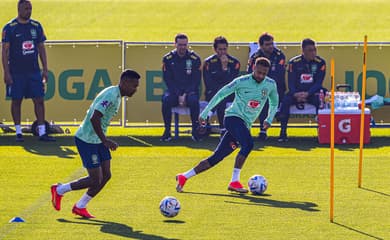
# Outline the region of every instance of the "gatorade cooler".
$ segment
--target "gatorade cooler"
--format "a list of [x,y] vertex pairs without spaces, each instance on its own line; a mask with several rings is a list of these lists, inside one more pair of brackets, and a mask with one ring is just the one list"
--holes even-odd
[[[335,144],[360,144],[360,121],[361,109],[355,108],[345,108],[341,109],[335,109]],[[330,131],[331,127],[330,122],[330,109],[324,109],[318,111],[318,139],[320,144],[330,144]],[[364,137],[363,141],[365,144],[370,142],[370,118],[371,120],[370,110],[366,107],[364,117]]]

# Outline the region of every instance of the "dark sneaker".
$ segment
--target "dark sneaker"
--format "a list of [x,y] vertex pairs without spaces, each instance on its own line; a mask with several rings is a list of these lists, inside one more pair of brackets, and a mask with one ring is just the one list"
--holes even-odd
[[266,131],[262,130],[261,131],[259,134],[258,139],[261,141],[266,141],[268,138]]
[[15,141],[18,142],[24,142],[24,139],[22,134],[17,134],[16,137]]
[[193,134],[192,137],[191,137],[194,142],[198,142],[202,140],[201,139],[197,134]]
[[202,132],[203,131],[208,129],[205,126],[199,125],[195,127],[193,126],[191,131],[192,137],[191,137],[194,142],[199,142],[201,139],[202,135],[197,133],[199,132],[198,131]]
[[56,140],[55,138],[48,135],[49,134],[45,134],[39,137],[40,142],[41,141],[48,142],[55,142]]
[[160,139],[160,141],[166,142],[170,142],[172,139],[172,137],[169,131],[164,131],[164,133]]
[[288,140],[287,134],[285,133],[281,133],[278,139],[278,142],[287,142]]

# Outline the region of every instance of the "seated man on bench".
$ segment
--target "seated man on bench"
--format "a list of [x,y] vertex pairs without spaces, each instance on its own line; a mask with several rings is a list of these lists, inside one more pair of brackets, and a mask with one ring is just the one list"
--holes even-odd
[[184,34],[177,34],[175,38],[175,49],[171,51],[163,57],[163,80],[167,86],[167,90],[162,97],[162,112],[165,129],[160,141],[170,142],[172,138],[171,135],[171,130],[172,108],[178,106],[184,107],[185,106],[189,108],[192,122],[192,138],[195,142],[199,140],[196,130],[198,126],[199,106],[199,90],[201,79],[201,58],[193,51],[188,49],[188,37]]
[[294,57],[289,60],[288,69],[288,85],[289,91],[284,97],[280,107],[280,112],[279,119],[281,123],[281,128],[280,135],[278,139],[279,142],[284,142],[288,141],[287,134],[287,125],[290,113],[290,106],[299,103],[309,103],[315,106],[318,112],[318,110],[320,103],[318,94],[321,90],[324,91],[322,84],[325,76],[326,68],[325,60],[318,56],[317,55],[316,47],[314,41],[310,39],[304,39],[302,42],[302,54]]
[[[206,102],[210,101],[219,90],[223,87],[228,84],[239,75],[240,67],[240,62],[234,57],[228,54],[228,42],[226,38],[222,36],[214,38],[214,43],[213,45],[215,53],[207,58],[205,60],[203,68],[203,78],[205,85],[205,90]],[[219,123],[219,127],[221,131],[221,137],[224,132],[224,127],[223,123],[226,106],[228,102],[233,102],[234,98],[234,93],[223,100],[213,109],[217,114]]]

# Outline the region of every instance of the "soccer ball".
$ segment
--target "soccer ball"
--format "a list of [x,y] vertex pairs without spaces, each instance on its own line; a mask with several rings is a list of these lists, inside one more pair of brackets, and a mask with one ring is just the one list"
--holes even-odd
[[166,196],[168,197],[163,198],[160,203],[160,211],[163,216],[171,218],[171,217],[175,217],[179,212],[181,208],[180,203],[176,198],[171,196]]
[[248,186],[252,194],[259,195],[263,194],[266,190],[268,185],[267,181],[264,176],[258,175],[254,175],[249,179],[248,184]]

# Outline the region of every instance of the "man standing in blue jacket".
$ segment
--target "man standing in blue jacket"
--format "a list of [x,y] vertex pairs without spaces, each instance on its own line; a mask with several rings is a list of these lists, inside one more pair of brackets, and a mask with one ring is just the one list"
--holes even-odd
[[[2,36],[2,59],[4,74],[4,81],[6,85],[6,95],[11,98],[11,112],[15,126],[16,132],[16,142],[24,142],[21,127],[21,109],[23,98],[31,98],[34,105],[34,111],[37,119],[39,138],[40,141],[55,141],[55,138],[49,136],[45,124],[44,83],[48,80],[48,68],[46,52],[44,44],[46,37],[42,26],[38,21],[31,19],[32,9],[32,3],[28,0],[18,0],[18,16],[4,26]],[[40,59],[42,70],[40,68],[38,59]]]
[[326,65],[325,60],[318,56],[317,55],[317,51],[315,43],[312,39],[307,38],[302,41],[302,54],[295,57],[289,60],[288,69],[288,83],[289,91],[284,98],[281,104],[279,117],[281,122],[281,132],[278,141],[283,142],[288,141],[287,134],[287,125],[289,117],[289,109],[292,104],[303,103],[309,103],[315,106],[318,111],[319,105],[319,99],[318,94],[322,88],[322,84],[326,73]]
[[[203,68],[203,78],[205,85],[205,94],[206,100],[208,103],[220,89],[229,83],[239,75],[240,67],[240,62],[234,57],[228,54],[228,42],[226,38],[222,36],[214,38],[214,43],[213,45],[215,53],[207,58],[205,60]],[[234,93],[221,101],[214,109],[217,113],[219,124],[221,131],[222,136],[224,131],[224,126],[223,122],[225,113],[226,105],[229,102],[233,102],[234,98]]]
[[184,34],[176,34],[175,41],[175,49],[171,51],[163,57],[163,80],[167,87],[167,89],[162,98],[162,113],[164,121],[165,130],[161,138],[161,141],[169,141],[172,139],[171,132],[172,107],[179,106],[185,106],[190,108],[190,112],[192,124],[192,139],[197,142],[199,139],[196,132],[198,125],[198,118],[200,109],[199,104],[199,89],[201,81],[201,61],[199,56],[195,52],[188,49],[188,37]]
[[[270,34],[266,32],[260,35],[258,43],[259,44],[259,48],[250,58],[248,62],[247,71],[248,73],[252,73],[253,71],[254,64],[257,58],[261,57],[265,57],[271,62],[271,66],[267,76],[271,78],[276,81],[279,100],[279,104],[284,96],[286,90],[285,75],[285,56],[282,51],[274,46],[274,37]],[[259,140],[264,141],[267,139],[267,131],[264,127],[264,121],[268,115],[269,107],[268,100],[259,116],[260,125],[260,129]]]

